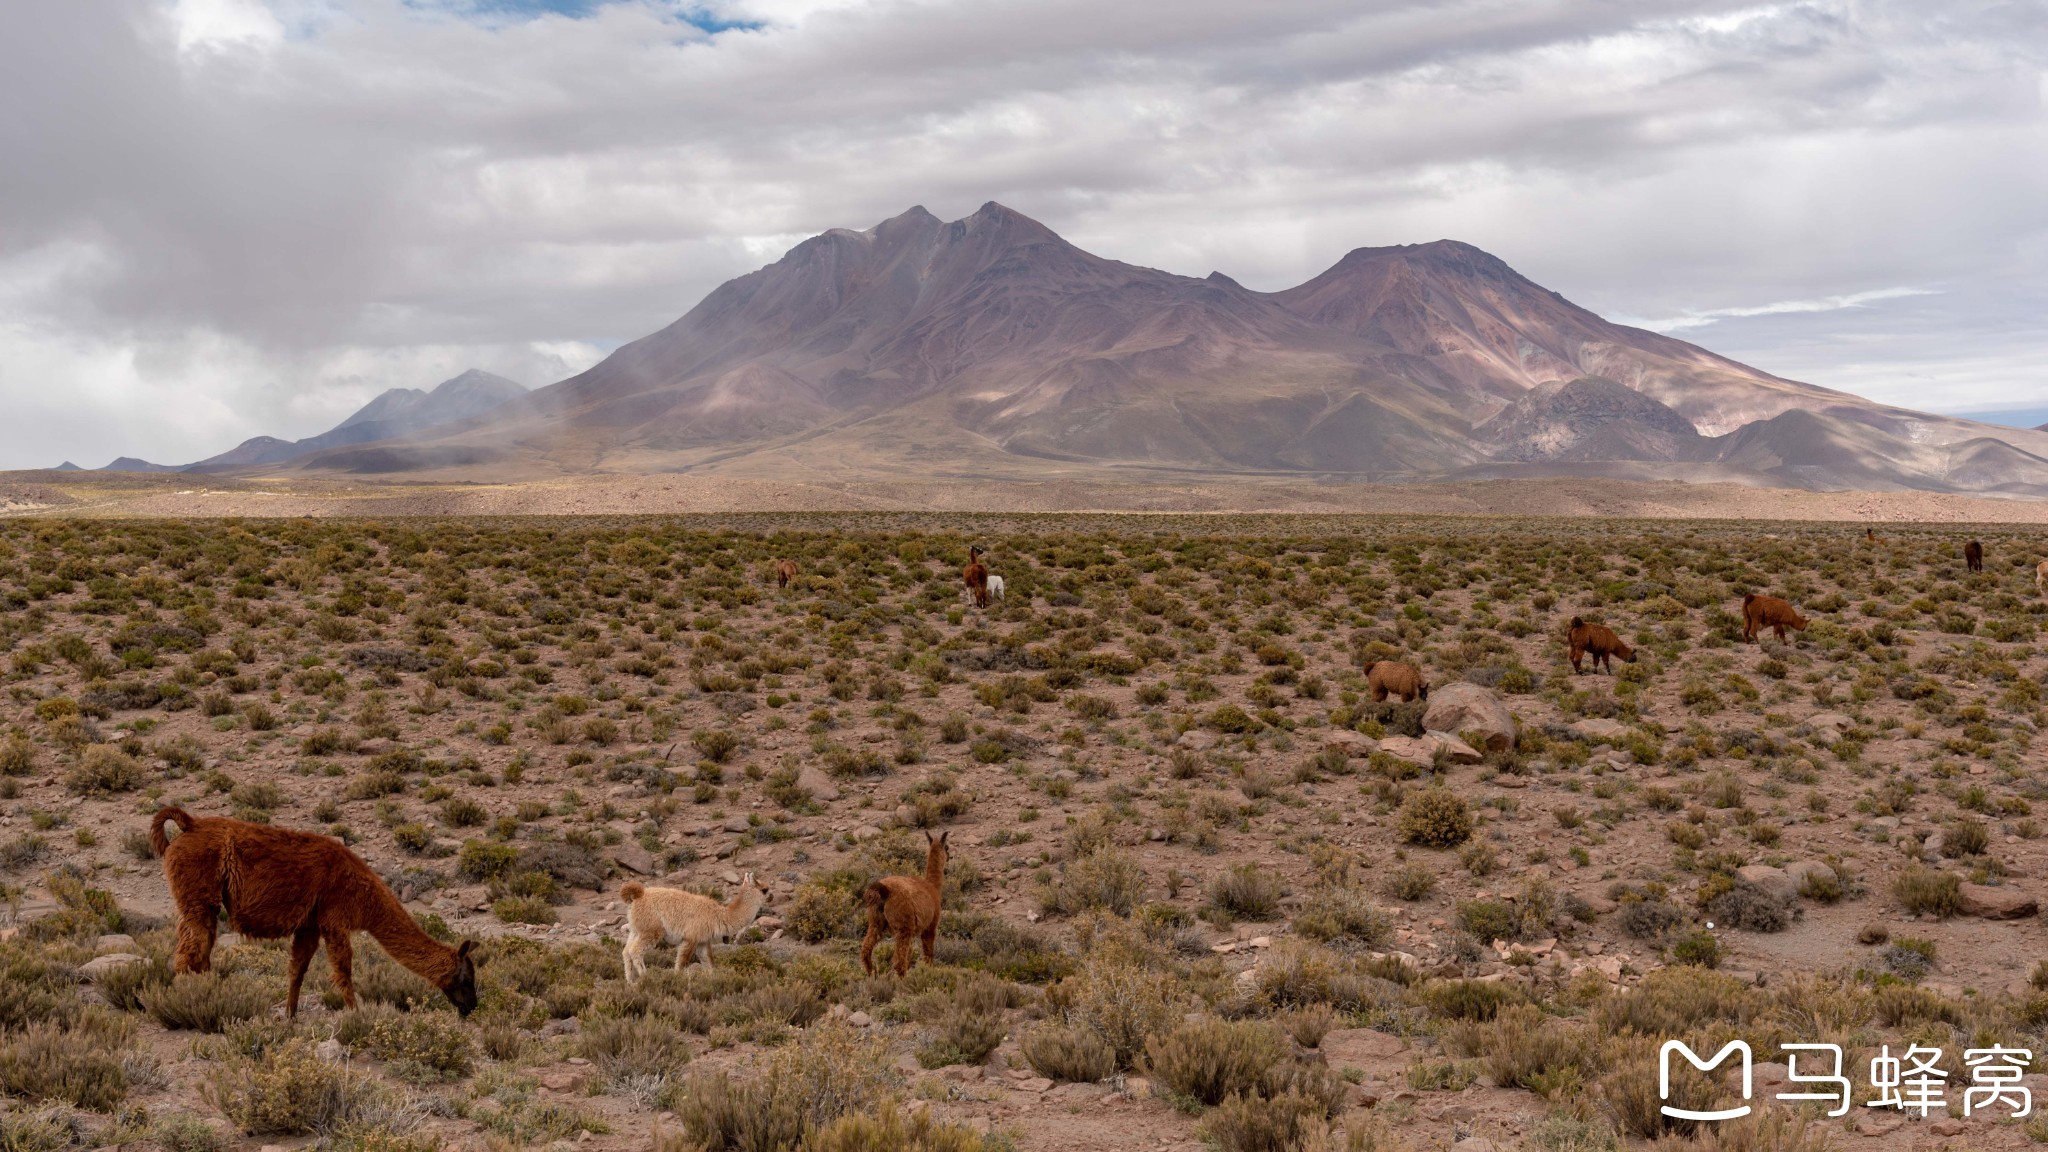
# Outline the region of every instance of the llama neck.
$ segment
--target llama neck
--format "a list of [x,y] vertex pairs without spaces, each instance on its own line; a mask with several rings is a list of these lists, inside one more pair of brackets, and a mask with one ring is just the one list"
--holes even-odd
[[456,951],[429,936],[390,892],[380,884],[372,895],[371,915],[364,928],[394,960],[440,988],[456,968]]
[[935,852],[928,855],[927,867],[925,877],[927,883],[931,885],[935,892],[943,890],[943,876],[944,860]]

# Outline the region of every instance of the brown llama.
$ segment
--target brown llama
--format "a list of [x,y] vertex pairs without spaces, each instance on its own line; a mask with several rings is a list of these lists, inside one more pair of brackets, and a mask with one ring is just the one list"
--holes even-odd
[[1406,662],[1381,660],[1366,662],[1362,668],[1375,702],[1384,702],[1391,693],[1404,703],[1428,698],[1429,686],[1421,670],[1414,665]]
[[1973,540],[1965,544],[1964,553],[1967,570],[1971,572],[1982,572],[1984,551],[1981,542]]
[[[156,812],[149,833],[152,852],[162,858],[178,920],[173,972],[207,972],[221,910],[234,930],[254,939],[292,938],[287,1017],[295,1017],[302,980],[315,953],[325,943],[337,988],[350,1009],[358,1005],[352,979],[352,933],[367,931],[391,957],[441,990],[464,1018],[477,1006],[475,941],[451,948],[429,937],[379,877],[347,847],[330,837],[223,818],[196,818],[173,806]],[[175,823],[181,832],[174,841],[164,832],[166,823]]]
[[964,583],[977,608],[986,609],[990,601],[989,586],[989,570],[982,560],[983,550],[978,546],[971,546],[969,561],[963,572]]
[[1797,613],[1789,602],[1779,598],[1750,593],[1745,595],[1743,602],[1744,632],[1743,637],[1746,642],[1758,640],[1763,629],[1769,626],[1774,632],[1777,640],[1782,643],[1785,639],[1786,630],[1803,631],[1807,628],[1809,621]]
[[911,964],[911,939],[920,937],[925,961],[931,964],[941,909],[944,867],[948,859],[948,831],[935,838],[927,831],[928,849],[925,876],[888,876],[872,882],[863,892],[869,924],[861,949],[861,960],[866,973],[873,975],[872,953],[887,926],[896,939],[891,965],[897,977],[905,976]]
[[1569,622],[1568,635],[1569,655],[1575,674],[1582,673],[1581,663],[1585,656],[1591,654],[1594,672],[1598,672],[1604,664],[1608,673],[1612,674],[1612,657],[1618,656],[1626,663],[1636,663],[1636,653],[1612,629],[1600,624],[1589,624],[1576,615]]
[[774,566],[775,577],[778,589],[785,589],[798,577],[798,569],[795,563],[786,557],[777,561]]

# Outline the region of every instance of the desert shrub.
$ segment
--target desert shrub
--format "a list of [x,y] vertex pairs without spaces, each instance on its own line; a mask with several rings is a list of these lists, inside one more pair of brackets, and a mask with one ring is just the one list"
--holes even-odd
[[36,1023],[69,1024],[77,1019],[81,1007],[74,970],[48,950],[19,942],[0,942],[0,1031],[21,1029]]
[[1472,817],[1464,800],[1446,788],[1430,788],[1418,791],[1409,797],[1398,815],[1398,831],[1403,841],[1424,847],[1437,848],[1455,847],[1469,839],[1473,826]]
[[1958,913],[1961,907],[1960,878],[1956,875],[1922,867],[1913,867],[1902,872],[1894,882],[1893,895],[1905,911],[1914,914],[1928,914],[1945,919]]
[[370,1082],[351,1073],[345,1065],[321,1060],[309,1039],[294,1038],[265,1052],[260,1058],[236,1058],[215,1071],[201,1093],[247,1135],[300,1135],[337,1128],[381,1102],[382,1093]]
[[1270,920],[1276,918],[1282,892],[1280,882],[1271,872],[1251,863],[1243,863],[1213,877],[1206,892],[1210,906],[1233,916],[1258,921]]
[[883,1105],[878,1112],[847,1114],[806,1137],[800,1152],[983,1152],[987,1145],[981,1136],[970,1128],[933,1119],[928,1109],[917,1111],[907,1121],[892,1103]]
[[1090,1029],[1053,1023],[1040,1026],[1024,1036],[1019,1047],[1029,1065],[1041,1075],[1060,1082],[1090,1083],[1104,1079],[1116,1070],[1116,1054],[1106,1041]]
[[1665,1105],[1697,1111],[1712,1108],[1719,1093],[1714,1079],[1681,1058],[1670,1062],[1670,1093],[1668,1098],[1661,1093],[1658,1052],[1662,1039],[1660,1034],[1617,1036],[1607,1045],[1606,1060],[1609,1069],[1601,1079],[1599,1096],[1617,1127],[1630,1136],[1652,1141],[1668,1134],[1690,1134],[1699,1127],[1697,1122],[1664,1116],[1661,1110]]
[[1618,919],[1624,931],[1635,939],[1659,939],[1687,922],[1689,917],[1683,909],[1667,900],[1653,898],[1626,901],[1620,908]]
[[469,1073],[474,1059],[474,1046],[468,1033],[458,1020],[444,1012],[425,1012],[407,1013],[392,1012],[374,1021],[360,1046],[379,1059],[399,1062],[446,1076],[459,1077]]
[[32,1101],[60,1101],[94,1111],[109,1111],[126,1096],[128,1086],[119,1050],[92,1029],[67,1030],[52,1023],[35,1023],[0,1040],[0,1092]]
[[1434,891],[1438,882],[1435,870],[1418,863],[1411,863],[1395,869],[1388,873],[1383,883],[1383,892],[1390,897],[1410,902],[1424,899]]
[[126,1011],[146,1011],[140,999],[140,993],[146,989],[161,987],[170,983],[172,975],[168,960],[160,954],[146,956],[141,962],[129,963],[109,968],[93,979],[94,988],[109,1005]]
[[787,930],[798,939],[807,943],[818,943],[831,938],[857,936],[864,930],[865,912],[852,887],[844,884],[823,884],[814,878],[798,886],[789,904],[781,913]]
[[1464,1024],[1454,1029],[1449,1038],[1452,1048],[1461,1054],[1479,1058],[1488,1075],[1500,1086],[1526,1088],[1547,1096],[1562,1092],[1568,1096],[1590,1080],[1597,1067],[1597,1041],[1585,1028],[1546,1016],[1541,1009],[1529,1004],[1511,1004],[1500,1007],[1492,1022]]
[[1321,942],[1344,941],[1361,948],[1378,950],[1386,948],[1393,939],[1392,923],[1386,914],[1373,905],[1363,888],[1345,885],[1324,887],[1312,892],[1292,920],[1295,931],[1306,938]]
[[1616,1034],[1627,1028],[1643,1036],[1678,1036],[1708,1022],[1721,1022],[1740,1027],[1764,1009],[1761,999],[1737,979],[1695,966],[1674,966],[1650,972],[1633,990],[1604,999],[1595,1009],[1596,1024],[1604,1034]]
[[1671,944],[1672,959],[1678,963],[1709,969],[1718,967],[1721,956],[1720,939],[1708,930],[1700,929],[1683,935]]
[[1042,911],[1053,914],[1072,914],[1101,909],[1120,915],[1129,915],[1142,896],[1143,875],[1135,861],[1126,853],[1104,845],[1065,865],[1059,877],[1041,890],[1040,903]]
[[[35,1109],[0,1110],[0,1152],[58,1152],[89,1143],[78,1114],[63,1106],[49,1105]],[[173,1148],[173,1152],[192,1152],[186,1149]]]
[[518,861],[518,849],[508,844],[473,839],[463,843],[458,860],[458,868],[465,877],[480,881],[500,878],[510,871]]
[[935,1068],[958,1064],[979,1064],[1000,1046],[1007,1032],[1001,1011],[988,1011],[987,1006],[957,1001],[947,1009],[927,1035],[918,1050],[917,1057],[922,1067]]
[[636,1076],[657,1077],[670,1076],[681,1070],[690,1061],[690,1052],[681,1033],[668,1021],[639,1017],[624,1017],[586,1021],[578,1038],[578,1049],[610,1080]]
[[14,736],[0,743],[0,776],[13,777],[25,777],[34,774],[36,766],[36,752],[33,744],[24,737]]
[[142,1008],[167,1029],[219,1033],[232,1023],[261,1016],[282,997],[283,989],[251,972],[237,971],[226,974],[217,969],[203,973],[181,973],[168,983],[138,989],[134,997]]
[[133,791],[145,782],[146,772],[139,762],[119,748],[111,745],[89,745],[80,757],[78,764],[65,775],[67,789],[77,795],[103,795]]
[[1950,824],[1943,834],[1940,853],[1945,857],[1954,858],[1983,855],[1989,847],[1989,831],[1984,821],[1967,818],[1960,818]]
[[1323,1039],[1339,1020],[1336,1010],[1323,1002],[1303,1006],[1278,1015],[1273,1019],[1283,1032],[1304,1049],[1318,1048]]
[[1179,979],[1156,958],[1133,949],[1098,944],[1079,974],[1056,986],[1057,1000],[1068,1023],[1088,1028],[1110,1045],[1118,1068],[1130,1068],[1151,1037],[1167,1030],[1180,1018],[1184,993]]
[[1399,998],[1400,989],[1377,973],[1372,962],[1346,957],[1328,949],[1295,941],[1282,941],[1269,951],[1256,970],[1258,974],[1252,990],[1261,1002],[1279,1009],[1322,1003],[1350,1013],[1387,1005]]
[[1276,1097],[1234,1096],[1224,1101],[1204,1118],[1199,1128],[1202,1137],[1224,1152],[1295,1152],[1311,1134],[1325,1126],[1326,1110],[1321,1101],[1305,1094],[1290,1092]]
[[1228,1021],[1206,1017],[1183,1024],[1165,1035],[1155,1036],[1147,1043],[1145,1065],[1153,1077],[1170,1092],[1214,1106],[1233,1094],[1250,1095],[1263,1089],[1268,1070],[1286,1057],[1286,1045],[1271,1024],[1260,1020]]
[[1505,1006],[1519,1002],[1521,998],[1512,986],[1497,982],[1457,979],[1433,981],[1421,990],[1421,1000],[1436,1015],[1459,1020],[1484,1022],[1493,1020]]
[[1738,880],[1733,886],[1710,901],[1706,909],[1719,926],[1759,932],[1778,932],[1784,930],[1803,913],[1794,894],[1777,892],[1759,885]]
[[795,1147],[809,1130],[832,1124],[845,1114],[867,1111],[878,1104],[893,1082],[885,1040],[866,1038],[850,1027],[829,1024],[807,1029],[799,1040],[776,1051],[764,1075],[737,1082],[723,1073],[692,1077],[673,1107],[686,1135],[707,1152],[764,1152]]

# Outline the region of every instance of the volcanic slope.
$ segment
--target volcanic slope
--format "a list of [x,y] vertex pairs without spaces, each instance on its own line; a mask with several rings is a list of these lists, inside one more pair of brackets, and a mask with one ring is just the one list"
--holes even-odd
[[[729,474],[850,479],[946,475],[1027,478],[1111,471],[1129,475],[1403,480],[1540,466],[1599,473],[1604,461],[1627,460],[1661,474],[1812,487],[1918,488],[2048,495],[2048,435],[1911,412],[1771,375],[1672,338],[1611,323],[1524,278],[1499,259],[1458,241],[1355,250],[1310,282],[1278,293],[1253,292],[1218,272],[1200,280],[1105,259],[1078,249],[1036,221],[994,203],[951,223],[917,207],[865,231],[834,229],[803,242],[774,264],[723,284],[671,326],[625,346],[585,373],[507,402],[484,418],[410,440],[301,456],[304,467],[361,472],[509,465],[547,472],[710,470]],[[1558,423],[1588,404],[1620,413],[1625,425],[1555,448]],[[1614,385],[1643,399],[1618,405]]]

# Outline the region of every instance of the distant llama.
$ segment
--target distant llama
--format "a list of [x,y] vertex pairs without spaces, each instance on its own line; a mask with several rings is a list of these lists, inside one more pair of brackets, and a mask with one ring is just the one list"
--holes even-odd
[[1626,644],[1612,629],[1600,624],[1590,624],[1575,615],[1569,622],[1568,635],[1569,658],[1575,674],[1580,673],[1582,660],[1589,654],[1592,658],[1593,671],[1598,672],[1604,664],[1608,673],[1612,674],[1612,658],[1618,656],[1626,663],[1634,664],[1637,658],[1633,648]]
[[712,967],[711,943],[733,940],[753,922],[767,901],[767,892],[756,884],[752,871],[743,874],[739,895],[724,905],[706,896],[684,890],[661,887],[648,888],[637,882],[627,882],[620,890],[622,900],[628,905],[628,936],[622,950],[626,982],[637,982],[645,972],[644,953],[654,944],[678,943],[674,969],[680,971],[702,947],[704,966]]
[[987,581],[987,586],[989,597],[994,600],[1004,599],[1005,594],[1005,582],[1002,576],[995,574],[989,574]]
[[2048,560],[2043,560],[2037,566],[2036,573],[2037,595],[2048,591]]
[[983,550],[978,546],[970,546],[970,556],[969,561],[963,572],[963,581],[976,607],[984,609],[988,607],[990,599],[989,570],[982,560]]
[[[352,979],[352,933],[367,931],[393,959],[439,988],[464,1018],[477,1007],[475,941],[450,948],[429,936],[377,875],[347,847],[331,837],[223,818],[196,818],[173,806],[156,812],[149,830],[151,850],[162,859],[177,917],[176,973],[207,972],[222,910],[233,930],[255,939],[292,938],[286,1018],[295,1017],[303,977],[315,953],[325,943],[335,983],[349,1009],[358,1006]],[[165,832],[166,823],[176,823],[181,833],[172,841]]]
[[774,566],[775,577],[778,589],[785,589],[797,578],[798,568],[792,560],[785,558],[778,560]]
[[1974,573],[1983,571],[1984,548],[1980,541],[1972,540],[1965,545],[1964,552],[1967,570]]
[[891,964],[896,976],[904,976],[910,967],[913,938],[920,939],[926,964],[932,963],[941,907],[944,868],[947,862],[949,832],[943,832],[935,838],[927,831],[928,851],[924,877],[890,876],[873,881],[863,892],[869,923],[861,950],[861,960],[866,973],[874,974],[872,954],[886,927],[896,937]]
[[1759,641],[1762,630],[1767,627],[1773,630],[1778,641],[1782,643],[1785,639],[1786,630],[1804,631],[1810,622],[1798,614],[1789,602],[1780,598],[1749,593],[1745,595],[1743,602],[1744,641]]
[[1363,663],[1362,671],[1375,702],[1384,702],[1391,694],[1404,703],[1428,699],[1429,686],[1420,668],[1410,663],[1399,661],[1381,660]]

